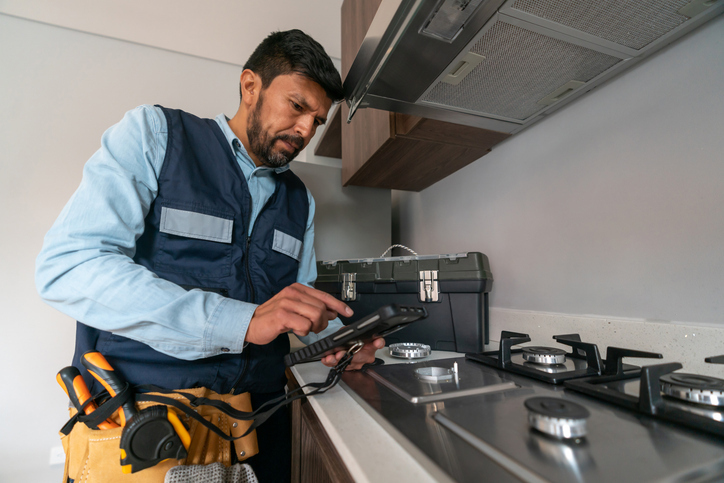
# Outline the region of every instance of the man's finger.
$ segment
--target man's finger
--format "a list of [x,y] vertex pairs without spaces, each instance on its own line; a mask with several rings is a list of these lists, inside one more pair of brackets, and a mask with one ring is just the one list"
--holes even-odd
[[329,367],[333,367],[336,363],[336,359],[334,355],[330,354],[331,355],[326,356],[321,360],[323,364]]
[[301,297],[297,300],[287,298],[283,298],[279,301],[279,305],[287,312],[296,314],[308,320],[312,325],[310,330],[315,333],[320,332],[326,328],[329,320],[335,318],[336,314],[330,313],[322,303],[310,297]]
[[[384,338],[376,338],[373,340],[365,344],[362,348],[353,358],[352,363],[348,366],[347,370],[356,370],[361,368],[365,364],[374,363],[376,351],[386,346]],[[342,351],[338,351],[321,359],[321,362],[328,367],[333,367],[343,358],[347,351]]]
[[318,300],[325,304],[328,309],[335,312],[348,317],[354,314],[354,311],[346,304],[327,293],[307,286],[302,284],[295,283],[292,286],[301,291],[301,292]]
[[283,322],[284,327],[288,330],[285,331],[292,331],[296,335],[302,337],[307,335],[313,330],[313,324],[307,318],[293,312],[289,312],[284,315],[285,319]]
[[357,370],[366,364],[374,363],[375,359],[376,351],[384,347],[385,343],[384,338],[377,338],[372,341],[367,343],[363,347],[354,357],[352,363],[348,366],[347,370]]
[[385,346],[385,342],[384,338],[377,338],[372,341],[372,344],[375,349],[380,349],[384,347]]

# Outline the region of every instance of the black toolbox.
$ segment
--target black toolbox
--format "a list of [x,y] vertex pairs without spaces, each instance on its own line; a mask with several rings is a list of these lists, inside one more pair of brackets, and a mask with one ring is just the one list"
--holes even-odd
[[385,338],[387,345],[398,342],[414,342],[428,344],[432,349],[462,352],[484,352],[484,344],[489,343],[488,295],[492,287],[493,279],[487,256],[477,251],[459,254],[393,257],[385,258],[327,261],[317,262],[318,276],[314,287],[345,301],[356,313],[350,318],[342,318],[343,323],[349,324],[387,304],[416,305],[426,307],[428,317],[390,335]]

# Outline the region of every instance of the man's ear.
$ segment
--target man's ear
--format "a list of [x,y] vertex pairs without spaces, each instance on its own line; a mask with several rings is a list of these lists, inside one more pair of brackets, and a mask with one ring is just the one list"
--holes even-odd
[[240,79],[240,86],[242,101],[247,107],[251,107],[255,105],[257,101],[259,93],[260,93],[262,84],[260,76],[249,69],[245,69],[241,74]]

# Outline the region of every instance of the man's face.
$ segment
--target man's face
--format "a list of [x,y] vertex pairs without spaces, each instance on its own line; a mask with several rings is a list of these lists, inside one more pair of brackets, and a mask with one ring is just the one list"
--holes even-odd
[[288,164],[309,142],[314,135],[318,126],[325,123],[331,102],[321,86],[307,77],[298,74],[278,75],[265,90],[261,91],[257,102],[249,114],[247,122],[247,135],[252,153],[264,165],[275,168]]

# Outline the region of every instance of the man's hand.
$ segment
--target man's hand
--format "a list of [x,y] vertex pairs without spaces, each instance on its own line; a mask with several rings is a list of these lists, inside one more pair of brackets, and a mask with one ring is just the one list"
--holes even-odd
[[[385,342],[383,338],[376,338],[371,342],[364,345],[357,354],[354,355],[351,363],[347,366],[346,370],[358,370],[365,364],[374,362],[375,358],[375,352],[385,346]],[[339,362],[346,353],[347,352],[343,350],[327,356],[322,359],[322,363],[326,366],[333,367]]]
[[248,327],[245,339],[248,342],[259,345],[268,344],[281,334],[291,332],[298,336],[305,336],[311,332],[318,333],[326,328],[329,320],[335,319],[339,313],[345,316],[350,316],[354,313],[348,306],[331,295],[298,283],[294,283],[284,289],[265,303],[257,307]]

